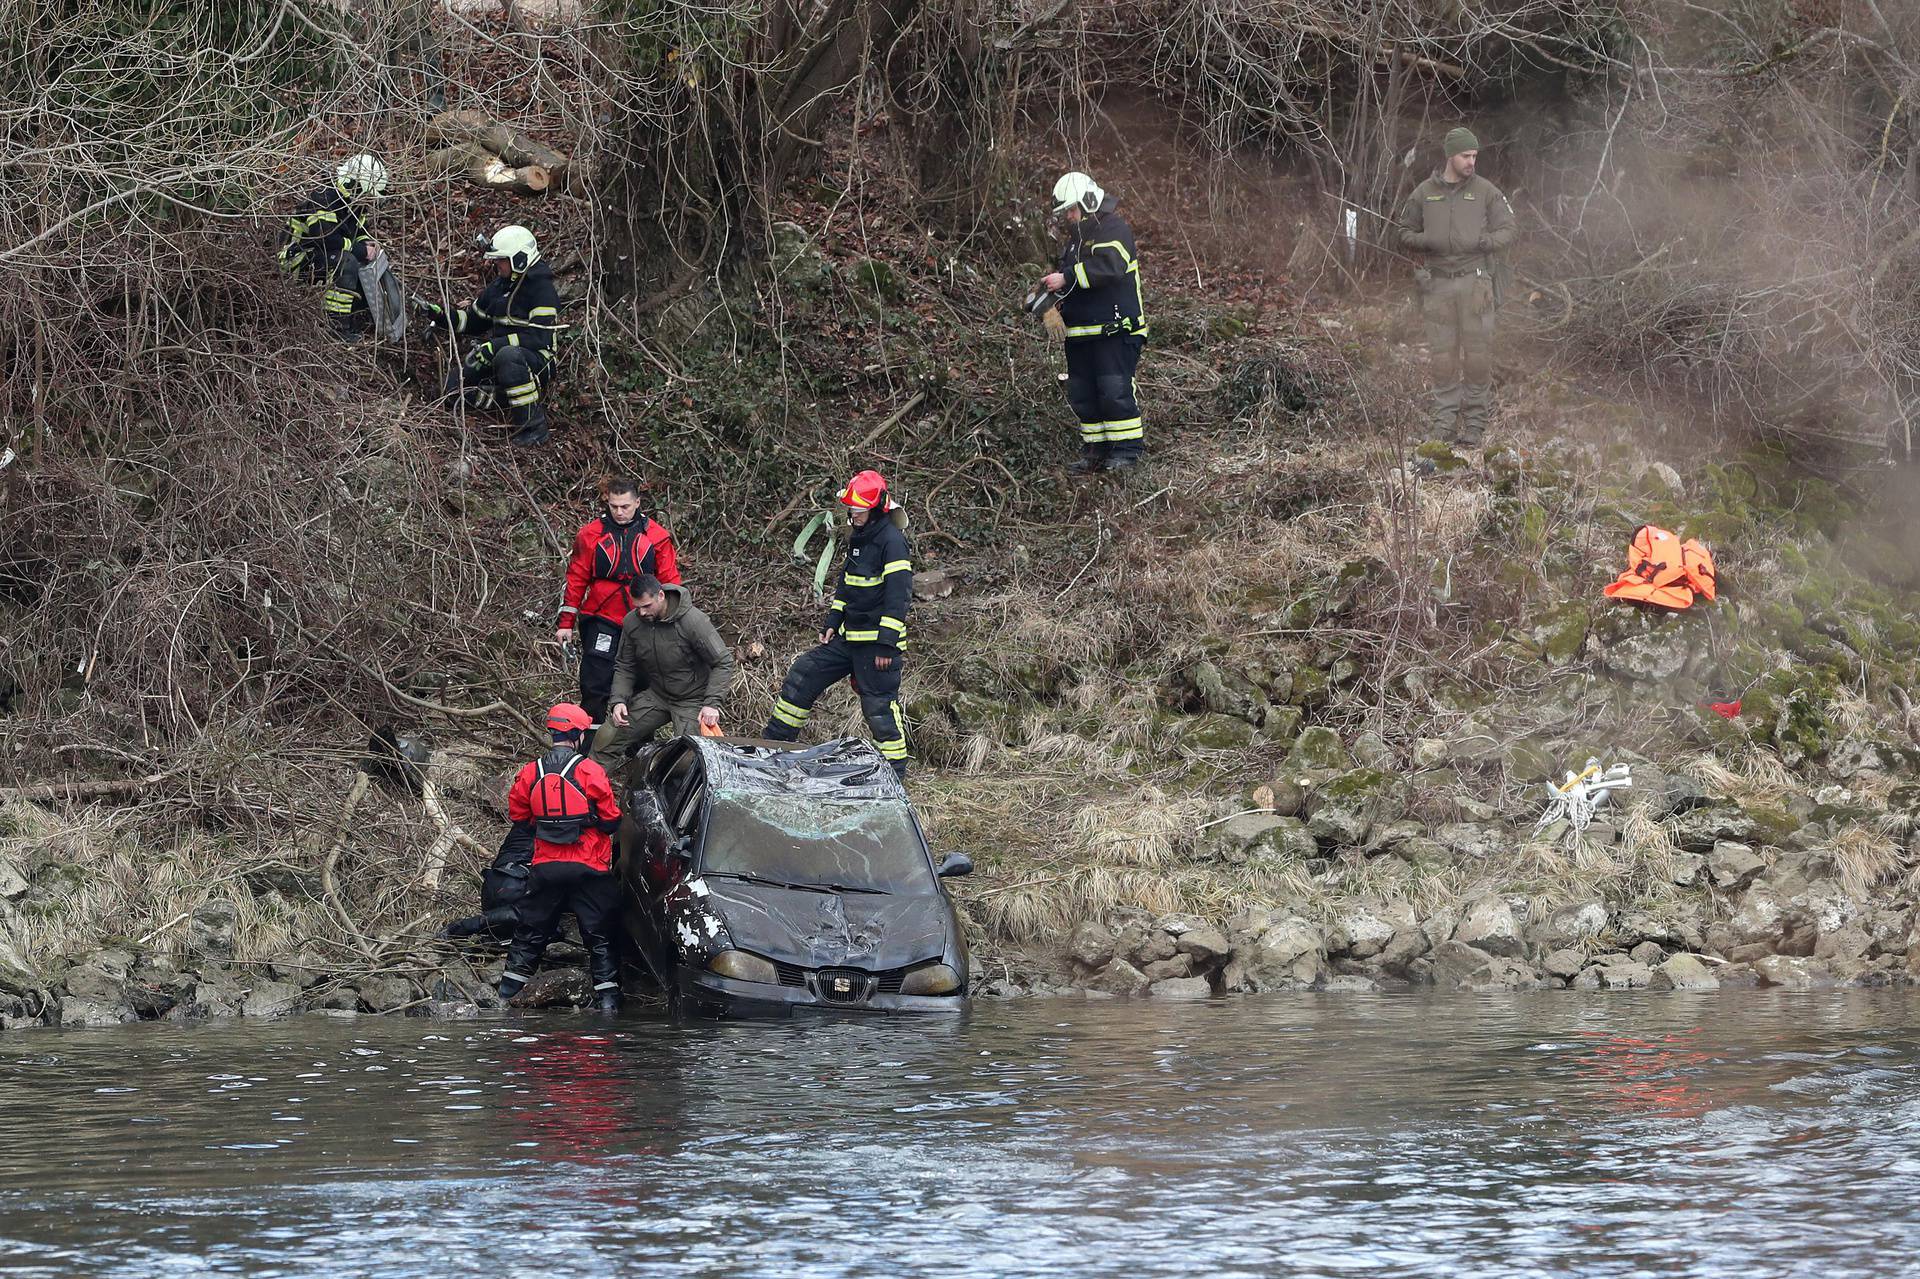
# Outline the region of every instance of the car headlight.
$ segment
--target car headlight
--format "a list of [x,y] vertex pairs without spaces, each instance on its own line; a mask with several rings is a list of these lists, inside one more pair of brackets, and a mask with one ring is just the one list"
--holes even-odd
[[903,995],[939,995],[953,993],[959,989],[960,979],[954,968],[944,963],[937,963],[913,970],[905,975],[900,990]]
[[724,950],[713,956],[708,962],[707,967],[713,973],[736,980],[769,984],[778,984],[778,973],[773,963],[758,956],[737,950]]

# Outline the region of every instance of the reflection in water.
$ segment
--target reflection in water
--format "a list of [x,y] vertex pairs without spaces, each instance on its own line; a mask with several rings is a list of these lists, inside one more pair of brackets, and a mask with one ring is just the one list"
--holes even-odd
[[158,1026],[0,1037],[0,1103],[10,1156],[0,1167],[0,1275],[306,1274],[1047,1275],[1907,1275],[1920,1248],[1908,1201],[1920,1177],[1920,997],[1898,992],[1702,995],[1277,997],[1196,1004],[1042,1001],[982,1006],[967,1020],[819,1020],[724,1026],[530,1017],[466,1023],[306,1020],[185,1030]]

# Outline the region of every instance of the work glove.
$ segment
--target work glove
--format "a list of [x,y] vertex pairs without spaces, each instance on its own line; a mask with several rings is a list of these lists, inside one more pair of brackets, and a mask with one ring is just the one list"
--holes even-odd
[[1478,238],[1476,246],[1477,250],[1482,253],[1490,252],[1493,247],[1489,237],[1483,234]]
[[489,340],[477,344],[470,350],[467,362],[476,367],[486,367],[493,362],[495,355],[495,341]]

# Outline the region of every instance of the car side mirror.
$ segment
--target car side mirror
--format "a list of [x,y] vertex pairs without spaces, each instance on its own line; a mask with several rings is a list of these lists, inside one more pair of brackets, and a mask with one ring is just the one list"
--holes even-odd
[[950,852],[943,857],[937,872],[939,878],[959,877],[971,874],[974,868],[973,862],[970,856],[961,852]]

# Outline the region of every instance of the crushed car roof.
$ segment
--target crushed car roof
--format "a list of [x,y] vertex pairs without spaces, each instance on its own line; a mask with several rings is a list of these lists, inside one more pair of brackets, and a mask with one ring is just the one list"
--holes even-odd
[[825,798],[906,799],[906,791],[889,764],[868,741],[856,738],[844,738],[799,750],[785,743],[744,739],[689,736],[682,738],[702,753],[709,786],[717,791],[803,795]]

